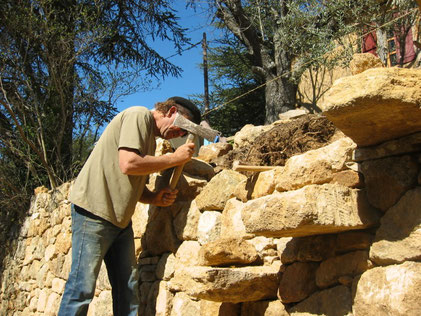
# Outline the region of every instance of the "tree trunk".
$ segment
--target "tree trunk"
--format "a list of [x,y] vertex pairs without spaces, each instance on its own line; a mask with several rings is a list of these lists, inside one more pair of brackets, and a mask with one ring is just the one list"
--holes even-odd
[[266,107],[265,124],[270,124],[279,119],[279,114],[280,114],[295,108],[296,98],[297,91],[298,85],[288,80],[288,78],[281,78],[276,80],[270,81],[272,78],[266,80],[268,82],[265,88]]

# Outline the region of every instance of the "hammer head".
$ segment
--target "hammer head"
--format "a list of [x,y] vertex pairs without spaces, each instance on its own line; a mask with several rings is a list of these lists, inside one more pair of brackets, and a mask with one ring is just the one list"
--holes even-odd
[[192,134],[197,135],[206,139],[209,141],[213,142],[216,136],[221,134],[219,132],[213,129],[202,126],[194,123],[178,113],[177,112],[173,125],[185,130]]

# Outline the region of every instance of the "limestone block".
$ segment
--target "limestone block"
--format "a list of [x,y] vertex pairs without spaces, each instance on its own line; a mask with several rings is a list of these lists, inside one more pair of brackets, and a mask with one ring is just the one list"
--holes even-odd
[[258,253],[252,244],[240,238],[224,238],[224,237],[203,245],[199,251],[199,261],[201,265],[214,266],[242,265],[251,264],[259,259]]
[[181,205],[177,204],[170,207],[160,207],[150,206],[150,218],[147,224],[144,235],[142,239],[142,247],[143,251],[141,255],[144,257],[160,255],[167,252],[175,252],[180,244],[180,242],[176,236],[172,222],[173,218],[172,209],[173,207],[179,209]]
[[[214,169],[210,164],[205,161],[195,158],[193,158],[185,164],[183,168],[183,172],[184,172],[191,175],[191,176],[195,176],[206,179],[206,181],[210,181],[215,175],[215,173]],[[219,143],[215,143],[214,145],[218,144]],[[204,147],[201,147],[201,151],[202,149]]]
[[375,68],[383,68],[384,66],[380,58],[370,53],[357,53],[359,54],[354,54],[349,66],[350,66],[351,72],[354,75],[361,73],[368,69]]
[[216,302],[204,300],[200,300],[200,316],[240,316],[241,309],[241,305],[239,304],[228,303]]
[[376,233],[375,239],[370,250],[370,259],[378,265],[386,265],[396,263],[400,263],[409,260],[418,260],[421,256],[421,240],[420,236],[421,228],[421,187],[417,187],[407,192],[396,205],[389,209],[386,214],[382,217],[380,226]]
[[197,235],[197,228],[201,213],[198,208],[194,199],[193,201],[184,203],[184,204],[179,212],[176,216],[174,220],[174,228],[178,239],[183,240],[197,240],[198,236]]
[[251,124],[247,124],[238,132],[235,134],[234,139],[234,149],[241,147],[248,146],[250,146],[257,137],[261,134],[267,131],[272,128],[272,125],[256,126],[255,126]]
[[337,173],[333,174],[332,179],[329,183],[336,183],[352,188],[363,188],[364,186],[364,180],[361,173],[353,170],[344,170]]
[[368,258],[368,251],[355,251],[339,256],[328,259],[322,262],[317,270],[316,275],[316,282],[317,286],[321,288],[325,288],[339,283],[339,278],[344,276],[353,277],[364,272],[371,267],[371,263]]
[[241,214],[242,208],[244,204],[233,197],[232,199],[228,200],[224,209],[221,216],[221,236],[228,237],[239,237],[247,239],[252,238],[253,234],[246,233],[244,224],[242,220]]
[[45,310],[48,298],[51,292],[49,289],[45,288],[42,288],[39,294],[37,305],[37,311],[41,313],[43,313]]
[[301,301],[313,293],[317,290],[316,281],[315,283],[316,270],[318,267],[318,263],[306,262],[296,262],[286,267],[285,271],[283,272],[279,286],[278,295],[282,303],[290,303],[297,302]]
[[407,156],[385,158],[372,161],[366,161],[361,164],[361,170],[364,175],[368,200],[374,206],[385,212],[399,200],[406,191],[416,185],[419,167],[417,161],[413,157],[406,155]]
[[308,185],[299,190],[277,193],[246,202],[242,211],[242,218],[247,232],[268,237],[294,237],[334,233],[370,227],[377,224],[379,218],[377,212],[368,204],[364,191],[353,189],[335,184]]
[[354,283],[355,295],[353,308],[354,316],[376,316],[380,315],[415,316],[421,314],[421,293],[419,290],[421,287],[421,263],[409,261],[399,265],[393,265],[385,267],[377,267],[369,270],[362,274],[361,278]]
[[241,316],[290,316],[286,310],[284,305],[280,301],[276,300],[277,301],[266,301],[248,302],[242,303]]
[[[315,293],[305,300],[299,303],[292,308],[288,310],[289,314],[293,316],[327,315],[332,316],[353,316],[352,309],[352,297],[351,292],[348,287],[341,285],[326,290]],[[383,315],[382,313],[375,315]]]
[[183,173],[180,178],[177,184],[177,188],[178,192],[177,197],[177,201],[190,201],[194,199],[203,189],[209,182],[204,178],[187,174],[183,170]]
[[194,266],[199,264],[199,252],[201,248],[199,242],[195,241],[184,241],[177,250],[176,254],[175,255],[176,261],[176,265],[179,266],[179,265],[186,266]]
[[165,282],[159,282],[158,291],[158,293],[156,297],[155,310],[155,315],[158,316],[169,316],[171,312],[174,295],[174,294],[167,289],[167,283]]
[[202,244],[218,239],[220,237],[221,225],[221,213],[217,211],[206,211],[201,214],[198,222],[197,231],[198,241]]
[[328,145],[318,149],[308,151],[300,155],[294,156],[288,159],[284,167],[275,169],[276,191],[285,191],[294,190],[310,184],[322,184],[332,181],[334,174],[346,168],[345,163],[351,160],[352,153],[356,146],[354,142],[350,139],[345,137],[338,140]]
[[235,198],[239,200],[239,201],[246,202],[251,199],[251,194],[254,187],[254,182],[249,179],[244,179],[237,184],[233,191],[233,198]]
[[109,316],[113,316],[112,299],[111,291],[102,291],[97,298],[95,296],[89,307],[87,316],[94,316],[98,315]]
[[45,251],[44,260],[47,262],[51,260],[56,254],[55,249],[55,244],[51,244],[49,245],[48,245]]
[[153,282],[157,280],[156,277],[156,265],[141,265],[139,269],[139,278],[141,282]]
[[235,268],[190,267],[176,270],[174,278],[169,283],[170,290],[175,291],[182,291],[194,298],[222,302],[229,302],[234,303],[275,298],[279,281],[279,274],[280,264],[277,263],[271,266],[259,266]]
[[336,235],[331,235],[327,234],[329,235],[324,235],[292,238],[285,246],[284,250],[279,254],[283,264],[289,264],[297,261],[304,262],[319,262],[331,257],[335,256],[335,249]]
[[136,204],[136,206],[135,211],[132,217],[132,226],[135,238],[141,238],[143,235],[145,233],[149,217],[149,211],[150,205],[141,203],[140,202]]
[[369,249],[373,241],[374,237],[371,233],[362,231],[353,231],[349,232],[342,233],[337,235],[335,250],[336,253],[343,253],[358,250],[362,250]]
[[[308,111],[303,109],[296,109],[294,110],[290,110],[286,112],[280,113],[278,116],[281,121],[288,121],[292,119],[298,118],[304,115],[308,114]],[[276,121],[275,123],[277,123]]]
[[173,304],[170,316],[196,316],[200,315],[200,302],[196,301],[193,300],[184,293],[178,293],[174,296],[173,303]]
[[61,296],[58,294],[52,291],[48,297],[47,302],[45,308],[44,314],[49,316],[53,316],[57,315],[57,311],[58,312],[61,300]]
[[62,294],[63,293],[66,281],[62,279],[58,278],[54,278],[52,281],[52,291],[58,294]]
[[267,195],[272,194],[275,189],[276,184],[275,181],[275,171],[273,170],[269,170],[271,171],[260,172],[258,176],[251,195],[252,199],[253,199]]
[[421,93],[421,72],[417,69],[394,68],[381,68],[371,69],[354,76],[338,79],[327,92],[321,106],[324,115],[331,121],[346,135],[352,139],[360,146],[366,146],[378,144],[386,141],[421,131],[421,111],[420,107]]
[[388,157],[401,155],[408,154],[421,151],[421,133],[419,132],[413,134],[396,139],[390,140],[375,146],[357,148],[354,152],[353,159],[358,162]]
[[156,275],[157,279],[167,281],[173,277],[175,271],[176,259],[173,253],[167,253],[162,255],[157,265],[156,271]]
[[232,197],[232,193],[234,190],[237,184],[246,178],[246,176],[232,170],[224,170],[219,173],[207,184],[196,198],[197,207],[201,210],[223,210],[227,201]]
[[70,249],[72,245],[72,237],[71,233],[65,232],[57,234],[57,238],[55,244],[55,249],[57,254],[63,255],[67,254]]
[[216,158],[224,155],[233,149],[232,145],[228,143],[214,143],[204,146],[202,146],[199,151],[198,158],[206,162],[210,162]]

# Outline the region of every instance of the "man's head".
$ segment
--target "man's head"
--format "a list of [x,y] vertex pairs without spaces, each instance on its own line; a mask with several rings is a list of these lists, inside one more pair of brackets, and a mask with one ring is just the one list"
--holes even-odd
[[170,98],[163,102],[159,102],[155,104],[155,111],[162,113],[162,118],[157,122],[157,126],[160,136],[166,139],[176,138],[177,137],[184,136],[186,132],[177,127],[172,124],[175,118],[175,114],[178,113],[184,116],[193,122],[199,125],[201,118],[201,114],[199,110],[192,102],[187,99],[180,97],[175,96]]

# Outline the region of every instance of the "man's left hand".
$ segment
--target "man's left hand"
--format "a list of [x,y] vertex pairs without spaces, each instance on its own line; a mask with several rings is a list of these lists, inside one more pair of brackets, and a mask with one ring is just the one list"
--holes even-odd
[[176,199],[178,191],[177,189],[172,190],[172,189],[168,187],[163,189],[156,193],[154,200],[151,204],[162,207],[164,207],[172,205]]

